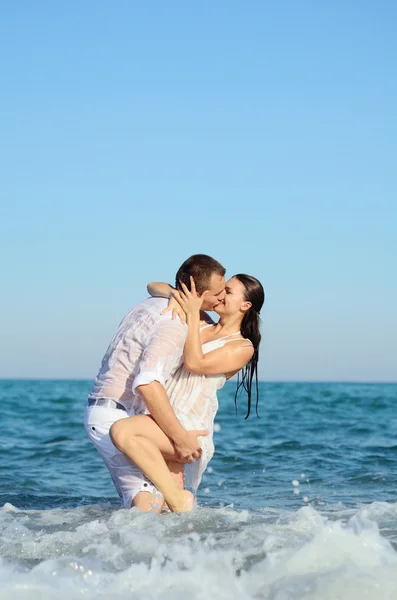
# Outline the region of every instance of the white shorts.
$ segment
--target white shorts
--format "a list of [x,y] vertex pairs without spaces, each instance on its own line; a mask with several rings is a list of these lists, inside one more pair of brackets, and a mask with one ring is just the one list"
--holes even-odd
[[84,424],[87,435],[101,456],[107,467],[123,504],[124,508],[130,508],[134,498],[138,492],[144,491],[156,494],[162,497],[153,484],[135,464],[114,446],[109,436],[109,431],[113,423],[120,419],[135,415],[131,411],[127,412],[120,409],[94,405],[86,408],[84,419]]

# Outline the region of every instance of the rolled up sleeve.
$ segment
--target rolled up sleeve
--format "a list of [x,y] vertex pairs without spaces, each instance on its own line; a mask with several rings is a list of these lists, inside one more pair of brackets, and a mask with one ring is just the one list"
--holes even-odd
[[164,315],[152,328],[148,334],[148,338],[140,361],[138,370],[134,378],[131,390],[135,391],[137,387],[157,381],[164,386],[166,381],[176,370],[182,364],[183,358],[183,351],[187,333],[187,326],[181,323],[179,319],[173,320]]

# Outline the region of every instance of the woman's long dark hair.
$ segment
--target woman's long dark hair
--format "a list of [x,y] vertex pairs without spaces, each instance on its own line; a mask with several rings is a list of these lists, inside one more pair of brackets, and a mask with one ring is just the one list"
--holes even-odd
[[237,382],[237,387],[235,395],[235,404],[237,412],[237,394],[243,389],[247,392],[248,398],[248,410],[245,418],[248,418],[251,410],[252,386],[253,380],[255,377],[256,395],[256,413],[258,416],[258,406],[259,398],[258,377],[257,370],[259,354],[259,345],[261,340],[260,327],[260,311],[264,302],[265,296],[264,290],[262,284],[254,277],[244,274],[238,274],[233,277],[238,279],[245,289],[245,300],[251,302],[252,305],[244,316],[241,326],[241,333],[244,338],[248,339],[252,342],[254,349],[254,353],[251,359],[241,371],[241,381],[239,371]]

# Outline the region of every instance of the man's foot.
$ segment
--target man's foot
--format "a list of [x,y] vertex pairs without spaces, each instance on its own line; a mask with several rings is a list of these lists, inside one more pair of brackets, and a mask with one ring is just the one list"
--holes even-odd
[[194,495],[190,492],[186,490],[178,490],[177,494],[175,494],[175,497],[172,502],[168,502],[168,506],[172,512],[188,512],[192,510],[194,506],[194,499],[195,501]]

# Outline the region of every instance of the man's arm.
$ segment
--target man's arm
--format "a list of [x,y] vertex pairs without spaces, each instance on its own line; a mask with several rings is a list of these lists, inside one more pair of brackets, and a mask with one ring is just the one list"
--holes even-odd
[[176,451],[184,462],[199,458],[201,453],[201,447],[197,439],[197,435],[205,435],[205,432],[186,432],[179,422],[170,404],[164,386],[166,381],[181,364],[184,343],[186,338],[187,328],[177,320],[173,320],[164,315],[152,328],[145,343],[145,348],[139,364],[139,369],[134,379],[132,389],[139,391],[150,413],[159,426],[175,445]]
[[209,431],[187,431],[182,427],[171,406],[168,397],[164,388],[158,381],[153,381],[152,383],[139,386],[138,388],[152,417],[163,431],[172,441],[175,447],[176,452],[180,457],[182,462],[189,462],[200,458],[201,454],[201,446],[196,437],[203,435],[207,435]]

